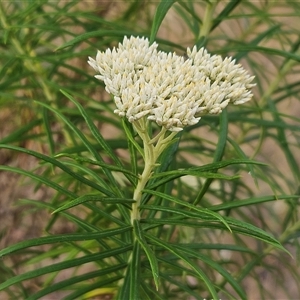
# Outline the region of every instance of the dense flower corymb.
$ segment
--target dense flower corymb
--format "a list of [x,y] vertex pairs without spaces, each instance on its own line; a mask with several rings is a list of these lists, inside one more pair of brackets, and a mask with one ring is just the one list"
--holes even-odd
[[229,103],[241,104],[250,100],[252,96],[251,89],[254,76],[250,76],[240,65],[230,58],[223,59],[218,55],[210,55],[203,47],[199,50],[195,47],[187,50],[188,59],[178,55],[157,50],[157,43],[150,45],[148,39],[136,37],[125,37],[122,44],[112,50],[108,49],[104,52],[97,51],[96,61],[90,57],[88,62],[100,75],[94,76],[100,80],[104,81],[107,92],[113,95],[117,108],[114,112],[122,117],[126,116],[131,123],[143,117],[153,121],[171,131],[179,131],[186,126],[196,124],[200,119],[199,115],[208,114],[219,114]]

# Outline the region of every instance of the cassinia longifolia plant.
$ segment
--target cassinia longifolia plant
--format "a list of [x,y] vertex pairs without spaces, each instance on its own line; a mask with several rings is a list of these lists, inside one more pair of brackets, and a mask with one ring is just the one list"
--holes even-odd
[[0,170],[0,299],[40,300],[45,299],[80,300],[102,299],[113,300],[163,300],[296,299],[300,292],[299,256],[300,208],[299,160],[300,134],[299,108],[300,100],[300,38],[299,31],[300,1],[207,0],[203,1],[168,0],[148,1],[83,1],[24,0],[20,1],[0,1]]
[[[202,115],[211,114],[220,114],[225,107],[230,103],[237,105],[242,104],[250,100],[252,96],[250,89],[254,86],[252,82],[254,78],[230,57],[223,59],[218,55],[211,55],[202,47],[199,51],[195,45],[192,49],[187,48],[187,59],[174,53],[168,53],[157,50],[158,44],[154,42],[150,45],[148,38],[132,37],[125,37],[122,44],[112,50],[108,49],[104,52],[98,51],[95,61],[91,56],[88,62],[100,75],[94,76],[104,82],[106,91],[114,96],[114,100],[117,108],[113,111],[121,117],[126,117],[133,126],[143,143],[142,155],[145,163],[144,169],[139,178],[133,197],[135,201],[132,205],[131,221],[140,220],[140,212],[139,207],[141,203],[142,193],[156,165],[158,158],[170,144],[177,133],[187,126],[196,124],[200,119]],[[161,129],[155,136],[151,136],[149,128],[153,120]]]

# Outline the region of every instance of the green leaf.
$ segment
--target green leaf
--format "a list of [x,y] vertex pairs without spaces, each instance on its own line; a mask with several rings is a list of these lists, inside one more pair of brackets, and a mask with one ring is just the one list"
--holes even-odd
[[[0,164],[0,170],[12,172],[18,174],[20,174],[29,178],[31,178],[35,180],[40,183],[42,183],[51,188],[63,194],[63,195],[72,196],[74,197],[74,194],[66,189],[62,187],[55,182],[54,182],[43,176],[32,173],[33,172],[23,170],[18,168],[6,166],[1,166]],[[1,144],[0,147],[1,149]]]
[[[299,54],[295,54],[287,51],[279,50],[275,48],[271,48],[259,46],[248,44],[239,44],[234,46],[237,47],[240,52],[259,52],[268,55],[276,55],[284,58],[293,60],[296,62],[300,62],[300,56]],[[230,52],[231,49],[232,51],[232,45],[230,48],[224,47],[218,49],[219,54],[220,53],[226,53]]]
[[49,111],[45,108],[43,108],[43,120],[45,128],[48,141],[50,152],[51,155],[53,155],[55,151],[55,144],[52,133],[49,117]]
[[154,253],[148,245],[144,237],[144,233],[139,222],[140,221],[134,220],[133,224],[133,228],[135,237],[145,252],[151,266],[152,273],[156,288],[158,291],[159,281],[159,270],[157,260]]
[[[36,293],[25,299],[28,300],[36,300],[40,299],[44,296],[54,292],[57,291],[65,289],[71,289],[71,286],[77,283],[82,283],[86,282],[91,279],[95,279],[100,277],[103,276],[110,276],[116,272],[121,270],[125,268],[127,265],[126,263],[114,266],[95,271],[91,271],[82,275],[76,276],[72,276],[71,278],[52,284],[52,285],[42,289]],[[105,286],[108,283],[102,280],[100,284],[99,281],[97,287]],[[119,278],[115,280],[119,280],[121,278],[117,277]],[[79,290],[82,291],[82,289]],[[84,293],[86,292],[85,290]]]
[[211,295],[215,300],[219,300],[216,290],[213,283],[211,281],[207,276],[204,271],[200,269],[197,264],[189,259],[184,253],[182,253],[175,248],[172,244],[169,244],[147,233],[144,233],[145,237],[149,240],[154,244],[159,246],[167,250],[176,256],[188,265],[191,269],[195,271],[199,277],[203,280],[211,294]]
[[230,13],[234,10],[237,5],[240,4],[241,0],[231,0],[226,3],[226,5],[221,12],[215,19],[211,28],[211,31],[215,29],[215,28],[219,26],[219,25],[224,19],[228,18]]
[[[247,157],[246,155],[241,148],[234,140],[229,137],[227,137],[228,142],[232,145],[238,155],[243,159],[247,159]],[[248,164],[246,165],[249,171],[249,173],[252,177],[254,180],[256,186],[258,187],[258,185],[257,178],[256,178],[253,166],[253,164]]]
[[294,156],[286,137],[286,128],[284,120],[281,118],[279,113],[277,110],[276,106],[273,102],[273,101],[268,100],[268,104],[271,109],[273,114],[273,118],[276,123],[276,124],[280,124],[284,125],[281,127],[277,127],[277,140],[280,144],[281,148],[285,155],[287,161],[289,165],[290,169],[293,173],[296,182],[300,182],[300,175],[298,162]]
[[[259,228],[248,223],[231,218],[227,217],[223,217],[233,233],[249,236],[253,238],[258,239],[268,244],[289,254],[290,254],[281,244],[278,240],[271,235]],[[209,228],[210,230],[217,229],[223,229],[227,228],[221,223],[204,222],[190,221],[184,218],[180,218],[176,218],[158,219],[143,219],[142,222],[148,224],[167,225],[184,226],[198,228]]]
[[[177,245],[188,246],[190,250],[191,249],[204,250],[202,249],[209,250],[226,250],[239,252],[243,252],[248,253],[252,255],[257,256],[258,254],[255,250],[251,250],[251,249],[245,247],[232,244],[216,244],[208,243],[210,244],[200,243],[188,243],[188,245],[185,243],[177,243]],[[161,250],[158,246],[156,249],[156,251],[164,251],[162,247]]]
[[8,247],[0,250],[0,258],[6,255],[11,254],[17,251],[32,247],[48,244],[69,242],[82,241],[90,240],[101,239],[128,232],[131,230],[132,226],[127,226],[114,229],[109,229],[99,232],[95,232],[71,234],[64,234],[52,236],[43,237],[29,240],[26,240]]
[[[104,280],[100,280],[93,283],[80,288],[78,288],[72,293],[64,298],[64,300],[67,300],[80,299],[79,296],[84,295],[88,297],[83,296],[85,297],[82,299],[91,299],[90,295],[93,296],[101,296],[103,295],[99,293],[99,289],[101,292],[101,287],[105,287],[110,286],[114,283],[115,283],[122,279],[122,275],[118,275]],[[108,290],[116,290],[116,288],[111,288]],[[97,292],[97,288],[98,290],[99,288],[98,293]]]
[[127,268],[125,274],[124,272],[124,277],[122,281],[122,283],[119,288],[117,292],[116,299],[117,300],[130,299],[130,288],[131,280],[130,282],[131,276],[131,269],[130,265],[127,265]]
[[206,173],[213,172],[219,169],[229,166],[229,165],[244,164],[248,165],[249,164],[259,165],[266,166],[267,164],[261,162],[255,161],[248,159],[233,159],[229,160],[225,160],[220,162],[216,162],[208,164],[202,166],[192,167],[186,169],[182,169],[169,171],[158,173],[153,174],[151,178],[156,178],[165,177],[170,175],[174,175],[181,174],[181,171],[183,175],[189,175],[188,171],[189,172],[196,174]]
[[[14,146],[0,144],[0,148],[3,148],[21,152],[26,154],[31,155],[51,164],[51,165],[56,166],[79,181],[89,186],[94,188],[99,191],[108,196],[112,197],[116,196],[112,192],[95,183],[76,173],[60,162],[50,157],[34,151]],[[10,168],[11,171],[21,173],[21,172],[25,175],[29,177],[37,179],[42,182],[58,190],[64,190],[60,186],[55,183],[51,183],[48,179],[41,176],[36,175],[30,172],[22,171],[15,168]],[[64,194],[66,193],[70,195],[75,195],[72,193],[65,190]],[[1,168],[5,167],[0,166]]]
[[159,159],[159,165],[155,171],[155,175],[152,175],[151,180],[153,177],[154,179],[156,175],[160,174],[164,174],[164,172],[168,169],[170,165],[176,158],[176,154],[178,150],[179,145],[183,131],[182,131],[178,133],[174,139],[170,145],[170,146],[167,147],[160,156]]
[[[187,169],[183,170],[177,170],[173,172],[174,171],[168,171],[172,174],[175,174],[172,176],[170,176],[172,180],[175,179],[174,176],[176,174],[177,178],[188,175],[196,177],[204,178],[217,179],[232,180],[240,178],[240,175],[235,175],[231,176],[212,172],[203,172],[193,169]],[[160,172],[159,176],[153,175],[154,178],[161,177],[166,177],[161,174]],[[163,173],[167,173],[169,172],[165,172]]]
[[170,214],[174,214],[178,216],[182,216],[186,218],[191,218],[199,220],[203,220],[211,222],[215,222],[220,221],[217,217],[213,216],[210,214],[204,208],[202,211],[196,212],[191,211],[180,208],[169,207],[154,205],[141,205],[140,208],[148,210],[153,210],[159,212],[165,212]]
[[227,203],[220,204],[207,207],[209,209],[213,211],[218,211],[222,210],[238,208],[239,207],[244,207],[250,205],[255,205],[271,201],[285,200],[294,199],[295,201],[299,199],[300,195],[271,195],[273,196],[254,197],[246,199],[240,200],[231,201]]
[[[161,192],[144,189],[143,191],[150,194],[155,195],[169,201],[176,203],[185,207],[188,208],[196,213],[197,214],[189,214],[189,212],[185,211],[180,211],[180,209],[162,207],[162,209],[167,209],[165,210],[172,209],[174,212],[177,211],[177,213],[183,212],[181,213],[187,214],[194,217],[195,218],[207,217],[215,221],[219,221],[225,225],[230,232],[232,230],[224,218],[220,215],[206,208],[204,209],[198,207],[185,201],[183,201],[173,196],[162,193]],[[149,208],[152,206],[144,206]]]
[[130,266],[130,295],[129,299],[137,300],[141,299],[140,296],[141,266],[140,268],[141,260],[141,248],[140,242],[136,241],[135,240]]
[[43,120],[39,119],[34,119],[34,120],[25,125],[18,129],[13,131],[12,133],[5,137],[0,140],[0,144],[4,144],[8,143],[19,142],[24,138],[24,135],[35,127],[41,124]]
[[91,132],[97,141],[101,146],[104,150],[107,155],[120,167],[122,167],[122,164],[120,160],[115,154],[112,150],[111,148],[100,133],[98,129],[95,125],[92,120],[89,116],[88,114],[81,105],[81,104],[76,101],[75,100],[72,96],[65,91],[64,90],[60,90],[69,100],[75,104],[78,109],[85,120]]
[[62,206],[58,208],[54,211],[51,213],[53,214],[66,210],[79,205],[86,202],[91,201],[97,201],[101,202],[105,204],[123,204],[127,206],[128,208],[132,207],[127,205],[133,203],[136,201],[132,199],[120,198],[115,198],[105,197],[104,198],[102,194],[87,194],[89,195],[84,195],[70,201]]
[[142,280],[141,285],[141,287],[143,291],[144,291],[143,296],[148,297],[142,300],[153,300],[151,299],[160,300],[165,300],[167,299],[163,297],[159,291],[157,291],[150,286],[151,285],[145,284]]
[[108,257],[114,257],[114,256],[128,251],[132,249],[131,244],[126,246],[120,247],[115,249],[111,249],[98,253],[87,255],[83,257],[78,258],[53,264],[46,267],[39,268],[16,276],[0,284],[0,291],[10,286],[23,281],[26,280],[54,272],[63,270],[68,268],[72,268],[84,264],[101,260]]
[[[257,45],[266,38],[269,39],[270,37],[270,36],[279,31],[281,25],[277,24],[270,28],[269,28],[261,33],[252,40],[249,44],[253,45]],[[240,51],[233,57],[238,61],[248,53],[246,52],[242,52]]]
[[247,296],[238,283],[230,274],[230,273],[225,270],[222,266],[214,261],[208,256],[195,251],[190,249],[188,244],[184,246],[180,246],[176,244],[172,244],[172,246],[176,248],[182,252],[183,253],[194,257],[206,264],[207,264],[215,270],[225,278],[231,285],[241,298],[242,299],[247,299]]
[[[226,108],[221,114],[220,117],[220,125],[219,138],[216,150],[215,151],[214,157],[213,161],[216,162],[221,161],[225,148],[227,139],[228,129],[228,116]],[[213,180],[212,178],[208,178],[203,185],[196,198],[194,202],[195,205],[199,204],[203,196],[204,196]]]
[[[201,174],[205,179],[205,177],[210,178],[221,178],[230,180],[239,178],[235,176],[231,177],[224,177],[225,175],[220,174],[216,174],[216,171],[221,168],[231,165],[240,164],[250,164],[261,165],[265,166],[266,164],[259,162],[247,159],[234,159],[232,160],[227,160],[213,163],[198,167],[192,167],[187,169],[181,170],[175,170],[153,174],[151,179],[154,179],[162,177],[163,179],[155,181],[147,186],[148,189],[154,189],[164,184],[165,183],[185,175],[190,175],[202,177]],[[213,175],[213,171],[214,173],[216,175]]]
[[150,37],[150,43],[152,44],[154,41],[157,34],[159,28],[164,18],[168,11],[171,7],[176,1],[177,0],[161,0],[158,6],[157,7],[154,18],[152,24],[151,32]]
[[[35,101],[37,103],[55,113],[78,137],[96,159],[96,160],[103,162],[103,160],[99,153],[88,140],[83,133],[70,122],[61,112],[54,108],[46,104],[41,102]],[[119,195],[122,195],[122,192],[119,188],[114,178],[109,170],[105,169],[103,169],[104,172],[107,177],[111,183],[112,185]],[[75,102],[74,98],[72,102]]]
[[119,37],[128,36],[132,35],[132,32],[127,30],[122,30],[124,31],[118,30],[106,30],[102,29],[104,30],[98,30],[85,33],[80,35],[68,42],[56,48],[55,51],[57,51],[77,44],[87,40],[91,38],[100,37],[110,37],[108,36],[115,37]]
[[[186,292],[190,295],[194,297],[194,298],[191,299],[203,300],[203,297],[200,296],[197,291],[193,291],[192,288],[190,288],[182,282],[178,280],[174,279],[177,277],[170,275],[168,275],[162,272],[160,272],[160,277],[165,280],[169,282],[173,285]],[[161,299],[163,299],[162,297]]]
[[278,240],[271,235],[259,228],[255,226],[245,222],[237,220],[233,218],[227,217],[225,217],[226,220],[231,227],[232,231],[233,232],[250,236],[256,239],[262,240],[262,241],[271,245],[289,254],[290,254],[289,251],[284,248]]
[[129,142],[135,147],[142,156],[144,159],[144,152],[142,148],[136,141],[134,137],[134,132],[131,124],[124,118],[122,118],[122,124]]
[[134,179],[138,178],[138,175],[135,174],[128,170],[121,167],[119,167],[101,162],[93,160],[79,156],[62,152],[54,156],[56,157],[54,158],[65,157],[71,158],[82,163],[88,163],[94,165],[101,166],[99,167],[105,168],[111,171],[119,172],[123,173],[130,182],[131,182],[135,187],[136,183]]

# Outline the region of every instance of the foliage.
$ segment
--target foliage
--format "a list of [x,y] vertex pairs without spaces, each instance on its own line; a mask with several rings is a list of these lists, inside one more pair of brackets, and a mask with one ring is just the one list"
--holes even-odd
[[[0,141],[1,153],[18,153],[35,159],[35,166],[22,167],[13,163],[0,166],[2,172],[13,172],[31,180],[36,192],[47,186],[51,193],[46,200],[33,194],[18,202],[30,211],[47,212],[42,235],[9,245],[0,250],[0,295],[14,299],[40,299],[51,294],[61,299],[90,299],[105,295],[117,299],[242,299],[253,298],[268,299],[278,297],[295,298],[300,294],[299,255],[299,164],[300,127],[299,116],[299,24],[300,4],[293,1],[165,1],[156,2],[136,1],[110,2],[29,0],[23,1],[0,2],[1,41],[0,104],[3,112],[9,110],[12,128]],[[185,46],[205,46],[213,53],[232,56],[255,76],[254,99],[241,107],[231,107],[219,116],[204,116],[199,123],[180,132],[159,158],[159,163],[142,193],[141,220],[130,221],[134,190],[144,166],[142,144],[131,124],[114,114],[114,104],[87,64],[87,57],[95,55],[97,49],[104,50],[115,45],[126,35],[145,36],[157,41],[163,50],[182,53]],[[72,232],[57,232],[66,223]]]

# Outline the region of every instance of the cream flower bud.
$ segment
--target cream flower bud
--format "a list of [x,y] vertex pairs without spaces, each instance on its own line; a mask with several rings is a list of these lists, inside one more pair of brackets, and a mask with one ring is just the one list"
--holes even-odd
[[114,96],[115,103],[118,108],[113,111],[121,117],[126,117],[131,123],[144,117],[171,131],[181,131],[183,127],[196,124],[200,119],[199,115],[210,114],[219,114],[229,103],[241,104],[250,100],[252,96],[250,89],[255,85],[251,83],[255,76],[250,76],[244,69],[231,58],[222,59],[220,55],[210,55],[203,47],[199,50],[195,47],[187,49],[188,60],[173,53],[158,51],[156,43],[150,44],[147,38],[131,37],[125,37],[123,43],[119,43],[118,48],[108,49],[104,52],[97,51],[96,60],[89,57],[88,62],[94,70],[101,75],[94,76],[105,83],[106,91]]

